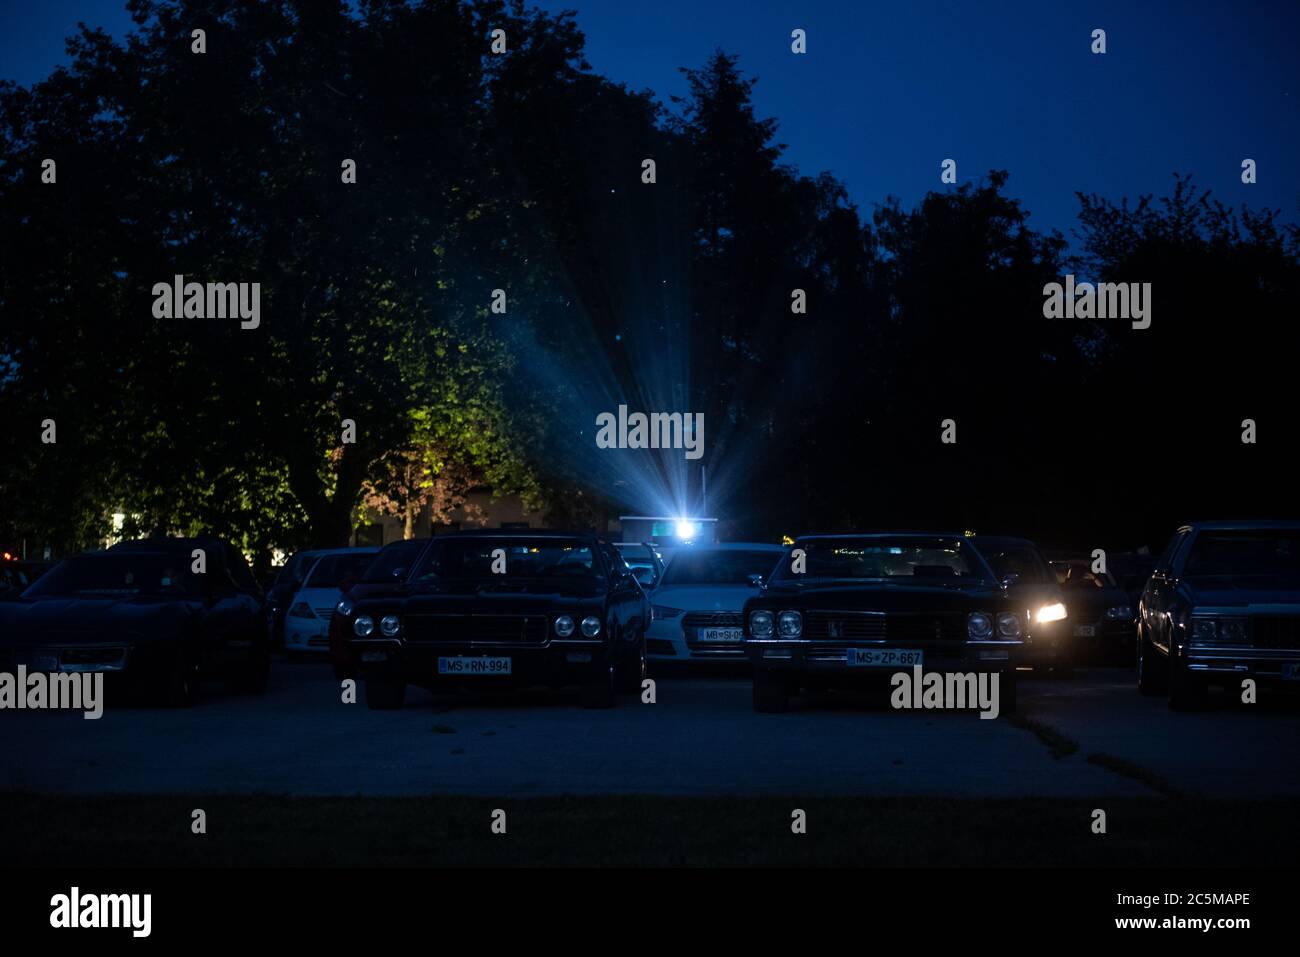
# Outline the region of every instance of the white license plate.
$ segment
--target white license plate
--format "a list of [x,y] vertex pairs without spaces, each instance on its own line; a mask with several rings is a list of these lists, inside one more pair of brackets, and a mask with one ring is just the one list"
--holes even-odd
[[1282,664],[1282,676],[1284,680],[1300,680],[1300,662],[1287,662]]
[[742,628],[703,628],[698,631],[699,641],[730,642],[738,642],[742,640]]
[[847,649],[847,664],[851,666],[864,667],[908,667],[923,665],[923,652],[919,650],[897,649]]
[[445,675],[510,675],[512,659],[508,657],[438,657],[438,673]]
[[1077,637],[1095,637],[1096,631],[1096,626],[1092,625],[1076,625],[1074,628],[1074,635]]

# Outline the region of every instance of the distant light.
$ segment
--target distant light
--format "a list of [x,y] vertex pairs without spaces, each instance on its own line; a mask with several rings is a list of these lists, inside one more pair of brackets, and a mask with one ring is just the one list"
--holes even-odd
[[782,544],[788,546],[794,544],[794,539],[788,535],[782,535]]
[[617,342],[621,342],[622,338],[621,334],[615,334],[614,339]]
[[679,539],[688,540],[694,538],[698,530],[697,525],[691,521],[685,519],[677,521],[675,529],[676,535]]

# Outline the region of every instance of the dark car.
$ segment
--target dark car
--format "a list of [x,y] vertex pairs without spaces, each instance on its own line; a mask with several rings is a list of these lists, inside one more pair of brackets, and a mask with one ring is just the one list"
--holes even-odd
[[1216,683],[1236,690],[1247,677],[1262,685],[1300,689],[1300,522],[1290,521],[1197,522],[1179,529],[1160,558],[1142,596],[1139,611],[1137,668],[1139,690],[1146,695],[1168,694],[1171,709],[1191,710],[1205,702],[1208,685]]
[[273,647],[284,647],[285,620],[294,597],[302,587],[304,579],[324,550],[305,550],[290,556],[266,593],[266,610],[268,631]]
[[437,690],[454,684],[486,688],[521,684],[581,685],[587,707],[610,707],[616,691],[638,691],[644,676],[649,602],[635,577],[612,544],[596,534],[525,530],[485,530],[436,536],[398,594],[359,599],[345,616],[354,634],[353,648],[366,686],[367,703],[373,708],[400,708],[407,683]]
[[661,552],[652,542],[622,542],[615,543],[615,547],[638,580],[647,592],[657,587],[663,576],[666,567]]
[[330,656],[336,677],[340,679],[355,678],[358,673],[351,642],[353,638],[351,613],[357,601],[389,595],[400,595],[408,577],[429,543],[430,539],[397,541],[383,547],[357,579],[341,583],[343,593],[330,620],[329,635]]
[[[753,709],[773,713],[787,709],[790,696],[803,689],[863,684],[920,666],[934,672],[998,673],[1002,711],[1010,713],[1016,708],[1015,669],[1026,625],[1024,611],[1013,604],[983,558],[961,535],[921,533],[867,533],[799,537],[766,583],[764,591],[744,605],[744,638],[753,667]],[[797,552],[804,554],[804,571],[796,571]]]
[[[234,688],[258,692],[266,689],[269,672],[269,654],[262,619],[261,595],[241,554],[217,538],[151,539],[114,546],[107,551],[76,556],[63,561],[26,590],[17,601],[0,603],[0,667],[22,664],[39,671],[104,672],[108,683],[179,707],[192,703],[199,682],[222,677]],[[203,549],[206,568],[200,575],[194,571],[195,549]]]
[[33,582],[18,555],[6,550],[0,553],[0,600],[17,596]]
[[1094,571],[1091,561],[1081,558],[1055,559],[1051,564],[1062,591],[1081,660],[1099,664],[1132,663],[1136,630],[1136,602],[1108,571]]
[[1039,670],[1050,670],[1055,677],[1068,678],[1073,676],[1078,651],[1059,583],[1047,560],[1034,542],[1022,538],[980,535],[970,540],[1004,586],[1010,599],[1026,612],[1028,622],[1020,661]]

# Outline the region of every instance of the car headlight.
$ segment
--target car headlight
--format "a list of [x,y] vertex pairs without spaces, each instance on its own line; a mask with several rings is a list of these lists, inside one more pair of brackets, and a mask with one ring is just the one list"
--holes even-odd
[[1000,612],[997,617],[997,629],[1000,636],[1009,639],[1019,639],[1022,633],[1021,618],[1019,614],[1012,612]]
[[1214,640],[1217,636],[1217,622],[1212,619],[1194,619],[1192,622],[1192,640]]
[[310,607],[304,602],[298,602],[291,607],[288,613],[288,617],[312,619],[316,617]]
[[350,598],[345,596],[339,600],[335,607],[335,611],[341,615],[346,616],[351,615],[354,609],[354,605]]
[[581,630],[583,635],[588,638],[595,638],[601,633],[601,623],[600,619],[594,616],[588,616],[581,621]]
[[783,638],[799,638],[802,633],[802,615],[797,611],[781,611],[778,617],[777,624],[779,634]]
[[1039,623],[1044,623],[1062,620],[1067,617],[1067,610],[1065,605],[1060,602],[1054,602],[1043,606],[1038,609],[1035,615],[1035,620]]
[[373,618],[367,615],[362,615],[357,618],[354,623],[354,633],[363,638],[368,637],[374,632],[375,624]]
[[968,634],[971,639],[985,639],[991,636],[993,628],[993,623],[989,616],[982,612],[974,612],[968,616]]
[[400,630],[400,621],[398,617],[394,615],[385,615],[380,622],[380,630],[382,634],[388,637],[396,636]]
[[659,605],[652,605],[652,620],[662,620],[675,618],[683,614],[682,609]]
[[1109,620],[1131,620],[1134,616],[1131,606],[1114,606],[1107,609],[1104,617]]
[[772,612],[763,610],[751,612],[749,622],[751,635],[756,638],[770,638],[774,631],[774,620]]
[[566,638],[572,635],[575,629],[575,624],[573,618],[567,615],[562,615],[557,618],[554,624],[555,633],[562,638]]
[[1237,643],[1244,643],[1247,638],[1247,624],[1245,620],[1235,619],[1224,619],[1219,622],[1219,637],[1221,641]]

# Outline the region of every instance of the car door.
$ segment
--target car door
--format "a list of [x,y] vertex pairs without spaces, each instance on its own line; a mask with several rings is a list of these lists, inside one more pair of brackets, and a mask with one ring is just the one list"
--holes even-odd
[[1177,582],[1173,569],[1176,558],[1191,533],[1189,529],[1180,529],[1169,542],[1144,590],[1140,612],[1148,637],[1156,647],[1169,654],[1173,639],[1171,609]]
[[601,553],[609,570],[611,618],[620,633],[639,637],[644,630],[646,617],[644,592],[619,551],[607,543],[601,543]]

